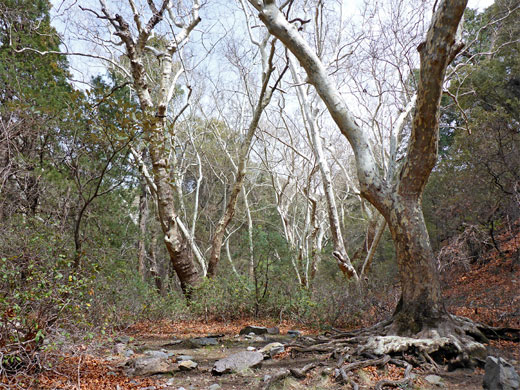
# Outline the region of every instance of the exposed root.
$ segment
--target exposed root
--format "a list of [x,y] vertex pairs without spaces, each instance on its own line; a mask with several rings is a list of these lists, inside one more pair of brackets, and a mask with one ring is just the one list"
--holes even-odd
[[283,369],[275,374],[270,378],[261,386],[261,390],[266,390],[270,389],[272,385],[279,381],[284,379],[290,376],[292,376],[298,379],[302,379],[306,378],[308,372],[313,369],[321,365],[321,362],[314,362],[310,363],[299,369],[295,368],[287,369]]
[[[483,366],[487,355],[485,345],[490,339],[502,339],[520,342],[520,330],[511,328],[492,328],[472,321],[466,318],[453,316],[446,314],[429,326],[425,326],[412,337],[396,334],[396,325],[393,320],[387,320],[368,328],[347,332],[334,330],[316,338],[304,337],[291,345],[291,354],[326,354],[326,358],[336,360],[334,375],[336,381],[345,384],[349,384],[354,390],[360,387],[349,374],[360,368],[371,366],[382,366],[392,363],[405,368],[404,378],[395,381],[384,380],[377,383],[374,388],[379,389],[385,387],[397,387],[411,382],[411,371],[414,366],[427,366],[439,373],[444,365],[449,369],[468,367]],[[261,388],[266,390],[276,381],[291,375],[297,378],[304,378],[307,371],[307,366],[300,370],[285,370],[274,376]]]

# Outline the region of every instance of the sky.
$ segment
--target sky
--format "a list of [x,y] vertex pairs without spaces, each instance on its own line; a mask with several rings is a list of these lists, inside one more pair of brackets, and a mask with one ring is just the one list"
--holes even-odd
[[[69,62],[75,83],[79,89],[89,88],[87,84],[82,85],[81,81],[88,82],[92,76],[105,73],[105,68],[96,60],[89,59],[82,57],[72,56],[69,60]],[[60,13],[70,8],[77,8],[78,4],[85,5],[91,5],[93,9],[98,8],[98,1],[94,0],[49,0],[54,8],[54,16],[56,16],[56,10],[60,9]],[[53,18],[53,24],[59,33],[67,39],[70,34],[68,23],[60,16]],[[469,0],[468,7],[473,8],[477,8],[482,10],[493,4],[494,0]],[[354,11],[357,4],[361,5],[364,1],[360,0],[343,0],[344,10],[348,14]],[[74,51],[83,52],[93,50],[85,47],[85,44],[77,41],[68,41],[69,46],[69,50]],[[117,0],[112,4],[126,4],[125,0]],[[107,1],[110,5],[111,0]],[[76,18],[78,14],[76,11]]]
[[494,3],[494,0],[470,0],[468,3],[468,7],[471,8],[477,8],[481,9],[489,7],[490,5]]

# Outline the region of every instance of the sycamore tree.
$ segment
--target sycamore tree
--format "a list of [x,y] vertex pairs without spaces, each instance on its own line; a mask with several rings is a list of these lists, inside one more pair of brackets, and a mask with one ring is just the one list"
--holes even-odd
[[[473,326],[448,314],[443,302],[438,272],[422,211],[422,193],[437,159],[440,103],[446,71],[450,63],[463,47],[457,35],[468,0],[446,0],[438,2],[434,10],[430,26],[417,49],[420,61],[416,89],[415,107],[411,120],[411,131],[404,160],[394,178],[384,175],[372,148],[369,129],[363,122],[361,126],[351,113],[352,105],[344,99],[325,64],[304,37],[301,26],[302,20],[289,15],[292,2],[285,2],[281,7],[273,0],[249,0],[250,4],[258,11],[258,17],[271,33],[279,39],[296,58],[306,73],[307,80],[316,90],[338,128],[348,141],[354,151],[360,192],[384,217],[389,227],[395,246],[401,286],[401,298],[391,319],[377,327],[378,334],[435,339],[439,348],[451,347],[463,355],[484,353],[484,347],[466,334],[475,336],[481,333]],[[386,337],[371,340],[387,352],[395,348]]]
[[[155,197],[159,221],[162,229],[164,241],[173,267],[179,279],[183,291],[188,294],[191,288],[199,283],[202,275],[194,260],[189,243],[183,235],[180,227],[175,204],[175,195],[170,164],[172,150],[170,140],[175,129],[175,123],[185,108],[180,107],[177,112],[171,112],[173,99],[178,92],[177,80],[185,72],[181,53],[188,40],[190,34],[200,21],[199,13],[200,3],[196,0],[188,5],[182,4],[175,6],[168,0],[163,0],[157,6],[152,0],[145,5],[129,0],[127,10],[119,10],[118,4],[109,4],[103,0],[99,0],[99,9],[80,6],[85,12],[92,14],[108,28],[113,38],[107,38],[101,35],[95,37],[96,42],[109,50],[118,51],[111,59],[118,58],[123,54],[128,60],[128,69],[109,59],[116,68],[129,80],[138,99],[140,111],[138,119],[142,126],[152,166],[152,179],[149,184]],[[164,29],[163,44],[158,47],[150,43],[159,24]],[[147,70],[147,65],[150,55],[156,58],[158,68],[152,75]],[[188,96],[191,87],[186,84],[186,92]],[[123,51],[117,50],[119,44]]]

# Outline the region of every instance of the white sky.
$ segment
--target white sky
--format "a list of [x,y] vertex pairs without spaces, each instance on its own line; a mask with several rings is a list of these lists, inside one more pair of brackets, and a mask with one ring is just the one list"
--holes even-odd
[[[85,44],[78,41],[70,41],[67,39],[70,35],[70,31],[68,31],[68,23],[64,22],[63,15],[56,17],[56,13],[59,8],[58,14],[66,13],[72,8],[77,8],[78,4],[89,5],[94,5],[93,8],[97,8],[98,4],[97,0],[49,0],[53,6],[54,17],[52,22],[56,29],[61,33],[68,45],[69,50],[74,51],[84,51]],[[73,56],[69,58],[69,63],[71,67],[71,71],[78,87],[83,89],[87,86],[77,82],[79,81],[89,82],[91,76],[98,74],[104,74],[105,70],[104,65],[95,60]],[[477,8],[482,10],[494,3],[494,0],[469,0],[468,5],[469,8]],[[347,15],[363,3],[363,0],[343,0],[344,7],[344,11]],[[113,3],[127,3],[120,0]],[[76,10],[76,17],[80,14]]]
[[469,8],[477,8],[481,9],[489,7],[490,5],[494,3],[494,0],[469,0],[468,5]]

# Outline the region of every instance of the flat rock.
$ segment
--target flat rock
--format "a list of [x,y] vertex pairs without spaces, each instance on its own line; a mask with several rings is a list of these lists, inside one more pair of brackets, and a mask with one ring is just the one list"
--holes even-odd
[[264,327],[256,326],[246,326],[246,327],[240,330],[239,334],[242,335],[248,335],[252,333],[256,335],[261,335],[268,334],[268,328]]
[[207,346],[218,345],[218,343],[217,339],[210,337],[199,337],[195,338],[192,338],[184,340],[180,343],[180,346],[187,348],[193,349]]
[[160,345],[163,347],[172,347],[180,344],[184,341],[182,340],[172,340]]
[[246,335],[245,338],[247,340],[250,342],[265,342],[266,340],[265,336],[250,335]]
[[194,343],[201,346],[218,345],[218,341],[216,338],[210,337],[201,337],[199,338],[193,338],[192,341]]
[[220,375],[243,370],[249,368],[254,368],[260,366],[264,358],[263,354],[259,352],[253,351],[244,351],[237,353],[216,361],[212,369],[212,375]]
[[504,359],[491,356],[486,357],[485,372],[483,383],[483,388],[489,390],[516,390],[520,389],[520,378],[511,364]]
[[170,373],[173,371],[174,367],[172,363],[166,359],[160,358],[158,357],[146,356],[129,360],[125,365],[125,371],[127,375],[134,376],[138,375],[142,376],[158,374]]
[[221,386],[218,384],[213,384],[209,386],[208,390],[217,390],[221,389]]

